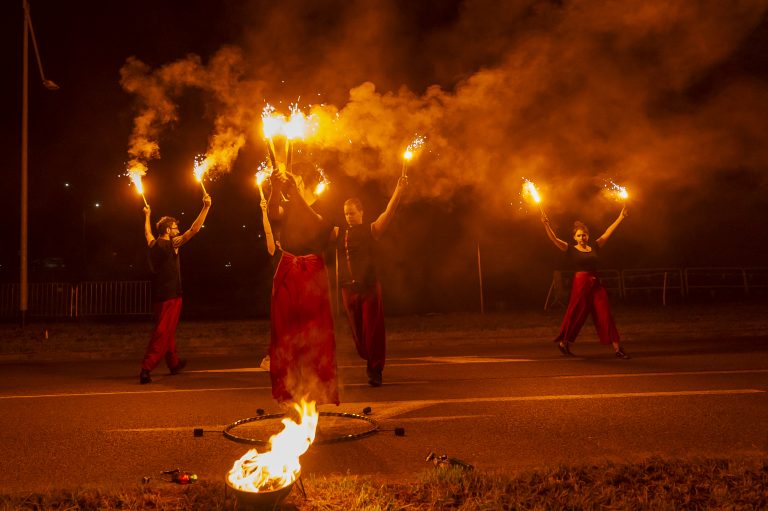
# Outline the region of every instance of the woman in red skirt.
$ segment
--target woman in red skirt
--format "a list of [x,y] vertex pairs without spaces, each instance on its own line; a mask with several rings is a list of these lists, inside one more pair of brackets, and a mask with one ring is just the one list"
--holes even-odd
[[573,237],[575,244],[569,244],[556,236],[546,215],[541,216],[548,237],[559,250],[564,251],[575,270],[571,294],[559,334],[555,341],[564,355],[573,356],[570,346],[576,339],[587,317],[591,314],[601,344],[612,344],[616,358],[625,359],[630,358],[620,346],[618,333],[609,307],[607,291],[602,285],[597,275],[599,253],[608,239],[627,215],[626,207],[623,207],[619,216],[595,242],[590,242],[588,228],[580,221],[574,222]]

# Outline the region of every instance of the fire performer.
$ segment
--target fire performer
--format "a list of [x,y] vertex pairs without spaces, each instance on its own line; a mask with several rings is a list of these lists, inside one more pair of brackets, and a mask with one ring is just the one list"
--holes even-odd
[[335,227],[333,233],[337,245],[338,257],[339,285],[341,286],[343,303],[358,355],[368,363],[366,369],[369,385],[377,387],[382,385],[382,374],[385,363],[385,329],[383,304],[381,286],[376,273],[376,243],[381,237],[388,226],[401,199],[402,194],[408,183],[407,176],[401,176],[384,212],[372,223],[363,224],[363,209],[361,201],[355,198],[348,199],[344,204],[344,214],[348,225],[341,227]]
[[151,372],[160,362],[163,357],[172,375],[178,374],[186,365],[186,360],[178,357],[176,350],[175,333],[181,309],[182,299],[182,291],[179,262],[179,249],[200,231],[211,206],[211,197],[206,193],[203,199],[203,208],[189,229],[180,235],[177,219],[164,215],[157,223],[158,238],[153,237],[150,219],[151,211],[149,205],[144,208],[145,217],[144,230],[149,250],[149,261],[152,274],[152,295],[155,326],[141,365],[140,384],[152,383]]
[[592,315],[600,344],[612,344],[616,357],[622,359],[630,359],[619,343],[619,335],[609,307],[607,292],[597,276],[599,253],[606,242],[618,226],[629,213],[624,205],[618,217],[594,243],[590,243],[588,227],[580,221],[574,222],[573,235],[575,245],[569,244],[556,236],[546,215],[542,213],[542,220],[548,237],[558,249],[564,252],[575,270],[570,298],[561,327],[561,331],[555,341],[564,355],[573,356],[570,346],[576,339],[588,315]]
[[327,272],[323,255],[332,227],[309,206],[314,199],[310,191],[305,189],[303,179],[298,175],[288,173],[280,163],[279,170],[272,175],[273,188],[269,202],[269,217],[280,221],[280,241],[281,257],[274,275],[271,301],[270,370],[273,397],[280,402],[297,402],[302,398],[314,401],[318,404],[339,403],[335,350],[335,339]]

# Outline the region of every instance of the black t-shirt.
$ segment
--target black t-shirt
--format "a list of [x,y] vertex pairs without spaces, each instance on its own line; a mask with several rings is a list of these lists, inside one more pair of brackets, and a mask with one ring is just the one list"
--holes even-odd
[[172,241],[161,238],[156,238],[149,248],[149,260],[150,268],[153,274],[152,283],[152,296],[153,302],[162,302],[182,295],[182,291],[178,251],[174,249]]
[[373,285],[376,281],[375,246],[375,241],[371,232],[371,224],[366,223],[358,225],[339,227],[339,234],[337,240],[337,245],[339,256],[339,271],[340,285],[348,287],[358,287],[367,288]]
[[597,272],[599,264],[599,247],[595,244],[587,244],[592,250],[589,252],[583,252],[572,245],[568,245],[566,252],[566,258],[573,269],[577,272]]

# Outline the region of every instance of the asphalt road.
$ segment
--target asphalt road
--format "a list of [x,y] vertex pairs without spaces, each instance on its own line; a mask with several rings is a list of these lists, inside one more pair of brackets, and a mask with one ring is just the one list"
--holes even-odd
[[[342,406],[322,406],[321,411],[358,413],[369,406],[382,431],[362,439],[313,446],[301,460],[304,475],[353,474],[407,480],[431,466],[424,460],[429,452],[455,457],[482,469],[518,469],[576,463],[637,461],[650,457],[768,459],[768,341],[767,337],[640,341],[627,346],[633,360],[614,360],[610,348],[587,342],[576,344],[577,358],[563,358],[552,343],[472,339],[443,346],[438,342],[414,347],[407,343],[391,344],[383,388],[371,388],[366,383],[365,370],[344,339],[340,339],[339,367],[342,384]],[[259,360],[251,356],[192,358],[186,372],[172,377],[157,369],[152,385],[138,386],[138,361],[20,362],[0,364],[0,490],[6,493],[84,486],[114,487],[139,484],[145,475],[158,482],[162,470],[180,467],[195,472],[202,479],[222,481],[231,464],[250,447],[225,439],[220,430],[238,419],[254,416],[259,407],[270,413],[280,411],[271,398],[268,374],[258,368]],[[319,438],[362,431],[368,426],[364,421],[320,417]],[[238,435],[264,439],[280,425],[272,419],[233,430]],[[201,437],[192,436],[196,426],[208,431]],[[405,436],[395,436],[394,427],[405,428]]]

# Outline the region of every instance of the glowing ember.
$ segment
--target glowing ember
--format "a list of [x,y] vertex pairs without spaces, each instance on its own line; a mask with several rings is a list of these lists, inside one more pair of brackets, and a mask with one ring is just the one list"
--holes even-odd
[[300,473],[301,468],[299,457],[305,453],[314,440],[319,414],[313,401],[307,403],[302,399],[301,403],[293,405],[300,418],[298,423],[288,418],[281,420],[285,428],[280,432],[269,439],[271,450],[260,454],[256,449],[249,450],[245,455],[235,462],[227,477],[230,484],[237,489],[253,493],[273,491],[284,487],[294,482]]
[[523,178],[523,187],[522,194],[525,199],[531,200],[537,205],[541,203],[541,198],[537,189],[534,183],[527,179]]
[[609,196],[615,200],[620,201],[626,201],[628,198],[628,193],[626,188],[617,184],[611,180],[606,180],[604,187]]

